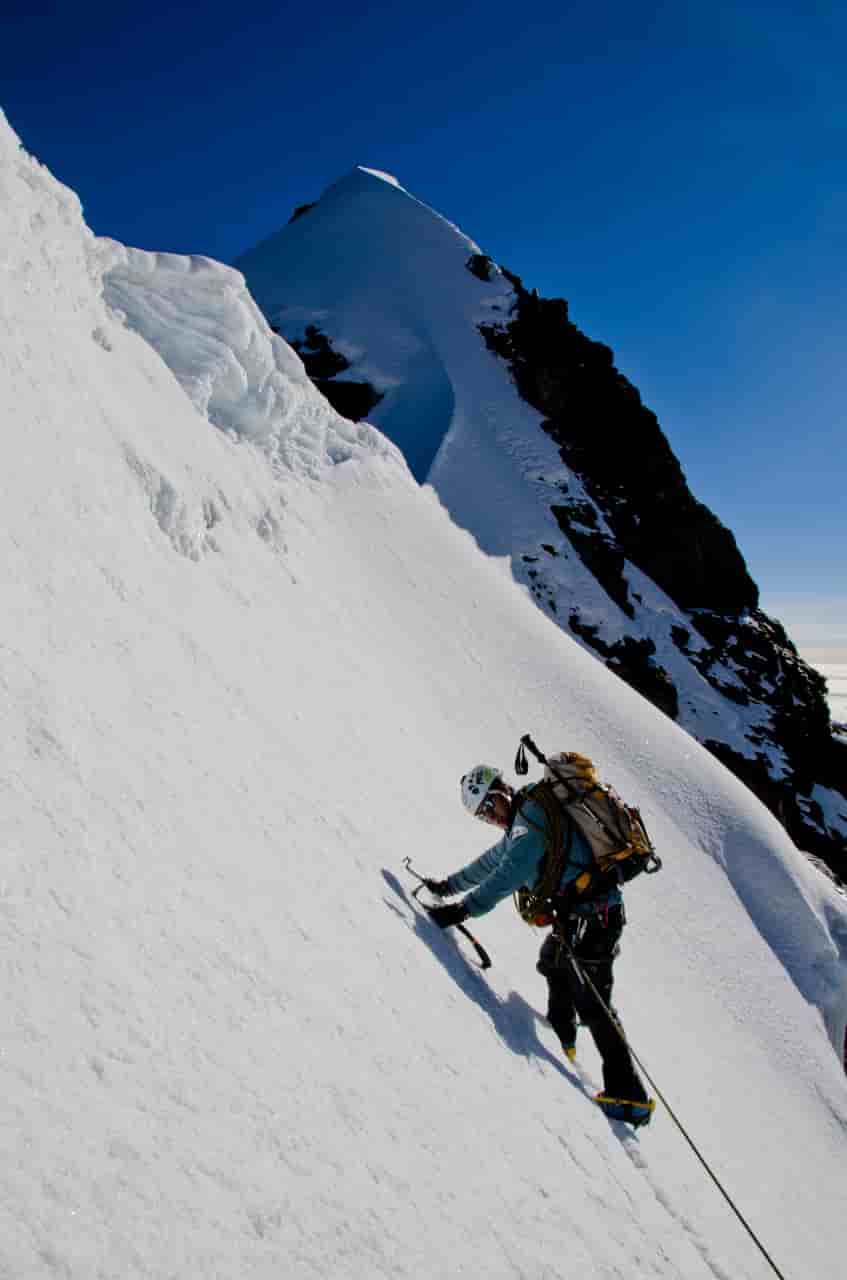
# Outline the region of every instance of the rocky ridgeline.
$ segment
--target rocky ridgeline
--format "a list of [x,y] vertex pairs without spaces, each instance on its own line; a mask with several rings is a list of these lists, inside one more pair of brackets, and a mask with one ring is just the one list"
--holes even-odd
[[[737,706],[762,710],[745,736],[756,750],[752,759],[723,740],[720,720],[693,731],[702,743],[754,791],[785,825],[799,847],[822,858],[841,880],[847,879],[847,841],[827,824],[812,789],[822,787],[847,801],[847,742],[831,728],[823,678],[801,659],[782,626],[758,609],[758,591],[731,532],[692,493],[654,414],[644,406],[636,388],[616,369],[611,349],[586,337],[569,318],[567,302],[527,291],[519,278],[504,270],[516,293],[510,319],[480,326],[486,345],[508,363],[519,395],[544,415],[543,429],[555,440],[564,463],[579,476],[588,498],[559,493],[549,506],[572,548],[624,614],[636,623],[642,601],[627,582],[627,560],[658,585],[689,619],[669,628],[674,646],[725,701],[728,720]],[[560,616],[566,610],[568,627],[616,673],[672,718],[679,717],[679,691],[667,669],[657,661],[655,644],[634,625],[632,635],[605,640],[599,626],[582,620],[578,600],[563,601],[544,585],[543,565],[556,549],[543,543],[536,554],[526,554],[527,576],[538,601]],[[496,269],[489,259],[475,254],[467,268],[484,281]],[[776,768],[770,746],[778,749],[789,768]]]

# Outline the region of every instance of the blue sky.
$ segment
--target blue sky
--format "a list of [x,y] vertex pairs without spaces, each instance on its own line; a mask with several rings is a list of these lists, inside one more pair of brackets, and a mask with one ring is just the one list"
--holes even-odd
[[830,3],[553,4],[433,3],[416,12],[387,3],[311,7],[254,1],[242,11],[231,5],[35,4],[5,4],[0,101],[25,145],[80,195],[93,230],[145,248],[202,253],[228,261],[286,221],[293,206],[307,201],[357,162],[389,171],[542,293],[569,298],[572,317],[588,334],[614,347],[618,366],[639,388],[679,455],[693,491],[734,530],[768,609],[784,620],[799,646],[847,647],[847,491],[845,317],[847,97],[843,67],[847,50],[847,13]]

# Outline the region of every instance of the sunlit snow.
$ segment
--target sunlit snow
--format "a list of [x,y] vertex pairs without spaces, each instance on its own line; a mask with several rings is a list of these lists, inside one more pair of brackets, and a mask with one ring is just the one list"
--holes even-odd
[[497,559],[486,555],[376,431],[341,421],[307,382],[298,361],[266,327],[237,273],[204,260],[141,254],[91,236],[75,197],[25,154],[0,118],[0,386],[6,462],[0,473],[2,559],[0,952],[5,968],[0,1114],[5,1150],[0,1207],[0,1273],[16,1280],[433,1277],[759,1280],[767,1266],[662,1110],[640,1136],[607,1122],[591,1102],[600,1064],[584,1034],[570,1068],[545,1021],[534,937],[506,903],[475,925],[495,959],[485,977],[413,908],[402,858],[440,875],[466,862],[488,839],[458,804],[457,776],[480,758],[508,765],[522,731],[547,747],[579,747],[642,810],[666,865],[661,875],[632,884],[615,1001],[637,1050],[787,1278],[833,1280],[842,1275],[847,1086],[839,1058],[847,1015],[846,902],[795,850],[774,818],[692,739],[608,673],[537,610]]

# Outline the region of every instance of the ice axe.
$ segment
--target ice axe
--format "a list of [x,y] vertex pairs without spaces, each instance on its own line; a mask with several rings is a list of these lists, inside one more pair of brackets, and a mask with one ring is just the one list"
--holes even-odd
[[[473,946],[479,958],[480,966],[483,970],[490,968],[492,964],[489,954],[476,937],[462,924],[454,925],[469,941]],[[418,873],[412,866],[410,857],[406,857],[403,861],[404,868],[420,883],[412,892],[412,896],[416,901],[420,902],[419,895],[421,891],[425,886],[425,878]],[[426,903],[419,904],[425,908]]]

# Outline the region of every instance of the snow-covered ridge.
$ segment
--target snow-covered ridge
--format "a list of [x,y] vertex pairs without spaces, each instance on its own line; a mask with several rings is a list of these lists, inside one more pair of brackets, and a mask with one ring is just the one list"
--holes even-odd
[[206,258],[144,252],[101,239],[99,246],[105,299],[112,308],[161,355],[197,409],[213,425],[261,447],[276,464],[315,474],[325,465],[345,461],[369,449],[390,456],[402,465],[400,452],[368,424],[355,425],[335,414],[313,387],[294,351],[270,331],[238,272]]
[[[326,466],[374,452],[405,470],[400,451],[368,424],[352,424],[338,415],[312,385],[295,353],[270,330],[237,271],[205,258],[146,252],[94,237],[83,221],[79,199],[25,152],[0,115],[0,228],[2,235],[0,318],[11,332],[30,324],[50,351],[49,335],[56,331],[78,345],[83,328],[100,353],[113,354],[123,326],[144,338],[146,362],[157,352],[195,408],[233,444],[248,444],[261,450],[275,468],[317,477]],[[182,554],[194,559],[219,546],[224,525],[246,519],[264,541],[280,538],[277,498],[250,497],[247,511],[239,512],[240,501],[217,486],[200,486],[187,469],[164,468],[156,454],[153,433],[145,438],[119,441],[127,471],[162,531]],[[91,356],[86,345],[77,357],[85,363]]]
[[400,187],[401,185],[395,176],[387,173],[383,171],[363,166],[359,166],[362,172],[376,178],[380,179],[385,182],[396,187]]
[[[95,239],[83,222],[79,198],[24,152],[0,111],[0,223],[3,232],[0,242],[0,280],[0,312],[5,326],[31,324],[41,320],[46,298],[50,298],[55,316],[79,318],[91,307],[97,273],[91,263],[91,248]],[[56,290],[56,281],[61,276],[62,288]]]
[[238,282],[223,302],[200,282],[228,275],[167,260],[116,268],[135,322],[174,359],[174,369],[101,296],[102,258],[73,197],[19,149],[0,121],[0,419],[6,428],[0,482],[0,837],[0,952],[5,968],[0,1114],[6,1149],[0,1201],[0,1273],[29,1280],[391,1277],[484,1275],[490,1279],[652,1276],[659,1280],[759,1280],[763,1264],[663,1114],[638,1138],[609,1126],[590,1101],[599,1064],[580,1033],[577,1067],[564,1063],[544,1018],[533,936],[506,905],[477,925],[496,961],[485,979],[416,913],[401,883],[404,854],[429,873],[446,873],[480,850],[489,833],[460,809],[455,780],[477,758],[507,762],[525,729],[545,747],[580,746],[642,811],[666,861],[662,875],[628,889],[629,923],[614,996],[630,1036],[787,1276],[840,1280],[847,1092],[823,1025],[837,1041],[845,1022],[844,900],[800,859],[774,820],[711,757],[562,635],[384,447],[353,443],[340,466],[290,464],[275,444],[297,436],[298,379],[287,393],[285,354],[259,329],[258,354]]
[[[387,182],[373,172],[358,167],[332,185],[306,213],[235,263],[249,278],[249,288],[271,323],[288,339],[300,339],[310,323],[332,337],[334,347],[351,361],[351,368],[341,377],[369,381],[384,398],[367,416],[401,448],[415,476],[423,481],[443,440],[464,416],[481,410],[464,402],[469,380],[475,394],[481,394],[472,377],[492,362],[480,345],[475,325],[507,309],[512,288],[500,274],[485,286],[464,271],[465,263],[479,251],[478,246],[448,221],[397,184]],[[460,291],[458,316],[456,281],[466,277],[466,288]]]
[[[507,326],[532,298],[522,286],[484,255],[468,236],[394,180],[385,181],[378,171],[357,168],[332,185],[294,221],[237,260],[251,290],[272,324],[293,342],[314,325],[350,363],[337,380],[363,380],[383,396],[367,417],[400,447],[416,479],[431,484],[455,522],[470,532],[483,550],[502,559],[548,617],[734,766],[784,819],[803,848],[822,849],[835,867],[847,833],[847,797],[823,785],[814,800],[794,790],[807,779],[796,748],[814,717],[813,694],[788,647],[780,650],[776,629],[750,611],[725,619],[704,600],[698,612],[686,609],[626,555],[584,478],[563,461],[559,444],[541,428],[546,417],[519,395],[508,364],[496,351],[508,347]],[[538,330],[534,334],[548,357],[554,383],[557,357],[565,361],[560,334]],[[669,563],[675,538],[704,538],[689,529],[667,528]],[[651,502],[649,478],[631,508]],[[637,440],[639,427],[625,421],[619,429]],[[701,557],[719,579],[713,555]],[[565,378],[560,389],[563,404],[570,394]],[[821,766],[819,781],[838,771]]]

